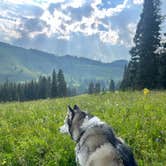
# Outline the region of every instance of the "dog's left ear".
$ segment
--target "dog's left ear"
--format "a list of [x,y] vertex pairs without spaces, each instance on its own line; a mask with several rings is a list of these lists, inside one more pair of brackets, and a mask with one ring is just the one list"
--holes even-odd
[[68,111],[71,116],[74,116],[74,111],[70,106],[69,104],[68,107]]

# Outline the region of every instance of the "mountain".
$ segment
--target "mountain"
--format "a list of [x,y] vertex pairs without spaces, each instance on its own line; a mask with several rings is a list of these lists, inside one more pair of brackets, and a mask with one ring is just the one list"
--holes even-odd
[[52,70],[57,69],[55,70],[61,69],[64,71],[66,78],[70,83],[76,84],[82,81],[99,80],[107,80],[114,79],[116,82],[122,79],[123,71],[124,67],[127,62],[126,60],[121,60],[115,61],[111,63],[104,63],[97,61],[85,58],[76,57],[69,55],[62,56],[58,56],[37,50],[31,49],[27,49],[0,42],[0,81],[10,80],[15,81],[24,81],[38,78],[39,75],[46,75],[51,74]]

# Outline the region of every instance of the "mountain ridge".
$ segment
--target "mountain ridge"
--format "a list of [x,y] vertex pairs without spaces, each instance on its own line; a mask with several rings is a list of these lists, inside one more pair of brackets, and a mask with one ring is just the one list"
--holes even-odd
[[86,58],[69,55],[59,56],[53,54],[38,50],[34,49],[28,49],[6,43],[0,42],[0,80],[1,82],[7,79],[14,81],[24,81],[28,80],[35,79],[40,75],[50,75],[53,69],[57,70],[62,69],[64,72],[68,80],[75,80],[79,82],[82,80],[106,80],[113,79],[117,81],[121,80],[124,66],[127,64],[127,60],[120,60],[114,61],[110,63],[106,63],[99,61]]

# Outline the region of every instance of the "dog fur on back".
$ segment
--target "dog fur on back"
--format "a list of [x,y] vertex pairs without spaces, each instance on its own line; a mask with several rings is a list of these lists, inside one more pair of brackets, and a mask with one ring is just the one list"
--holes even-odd
[[122,139],[117,137],[114,133],[112,128],[105,123],[101,121],[98,117],[94,116],[91,115],[85,112],[80,110],[80,108],[76,105],[72,109],[69,105],[68,108],[68,113],[65,120],[65,123],[60,129],[61,132],[70,134],[72,138],[77,144],[75,149],[76,155],[76,161],[77,165],[84,166],[135,166],[137,165],[134,158],[133,154],[129,147],[126,145]]

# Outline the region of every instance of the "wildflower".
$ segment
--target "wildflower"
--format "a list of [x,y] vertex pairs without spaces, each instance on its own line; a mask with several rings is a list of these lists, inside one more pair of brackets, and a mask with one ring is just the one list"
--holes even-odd
[[120,92],[116,90],[115,93],[118,94]]
[[143,91],[144,95],[146,95],[150,93],[150,90],[146,88],[144,88]]
[[6,164],[6,160],[5,160],[0,164],[5,165]]

